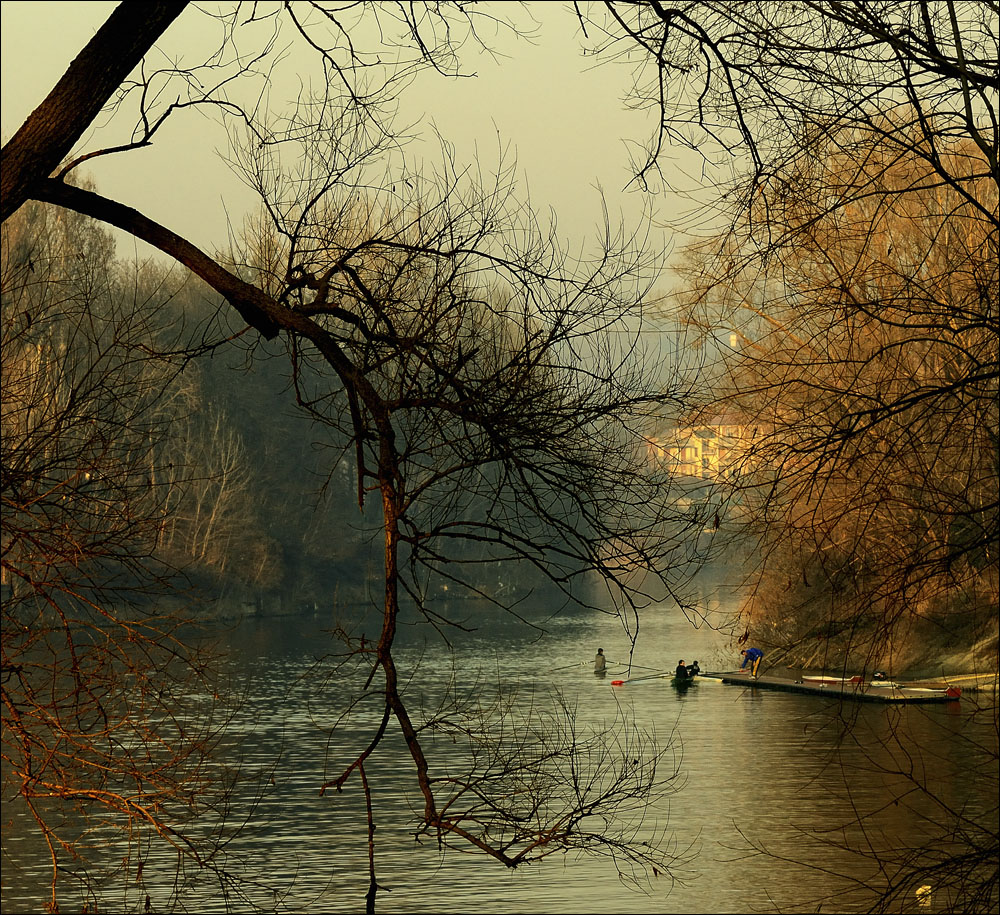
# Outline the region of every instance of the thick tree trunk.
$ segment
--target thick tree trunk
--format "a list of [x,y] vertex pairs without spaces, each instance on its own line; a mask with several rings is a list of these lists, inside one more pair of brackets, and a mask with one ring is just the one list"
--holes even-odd
[[32,187],[52,173],[93,121],[102,108],[155,42],[187,5],[187,0],[123,0],[78,56],[43,102],[37,107],[0,153],[0,220],[4,221],[30,197]]

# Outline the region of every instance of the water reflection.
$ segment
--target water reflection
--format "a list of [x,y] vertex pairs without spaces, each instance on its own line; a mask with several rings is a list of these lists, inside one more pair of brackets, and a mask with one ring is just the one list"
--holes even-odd
[[[613,911],[624,913],[770,911],[866,911],[885,879],[871,850],[885,860],[902,859],[917,845],[947,835],[958,814],[973,822],[997,808],[995,761],[981,750],[995,744],[990,716],[977,719],[966,706],[839,706],[833,700],[743,689],[706,682],[679,691],[660,678],[612,688],[630,648],[614,616],[578,614],[551,619],[547,636],[501,621],[458,642],[453,653],[408,631],[399,652],[399,668],[411,677],[407,694],[426,708],[440,707],[475,682],[495,683],[510,693],[538,698],[562,694],[576,710],[578,726],[599,726],[627,714],[671,745],[682,774],[670,795],[652,800],[643,818],[650,832],[666,827],[680,864],[672,876],[651,876],[642,894],[622,885],[611,860],[563,856],[511,872],[481,855],[445,853],[431,840],[415,841],[410,811],[421,806],[408,757],[399,739],[391,741],[393,756],[369,767],[376,808],[380,912]],[[367,881],[363,798],[355,783],[320,797],[319,791],[368,741],[381,713],[376,703],[345,707],[356,685],[347,672],[316,661],[337,646],[323,635],[325,620],[246,623],[230,635],[234,672],[247,687],[248,700],[228,733],[229,762],[258,773],[261,797],[245,796],[230,817],[247,825],[228,848],[227,868],[241,877],[245,900],[231,899],[232,909],[322,913],[362,911]],[[132,876],[109,890],[105,909],[140,911],[147,891],[155,909],[172,910],[221,911],[219,887],[193,872],[177,885],[175,857],[159,846],[145,859],[141,892]],[[644,616],[633,670],[670,670],[678,657],[698,657],[705,668],[733,665],[724,637],[706,625],[696,628],[667,607]],[[5,828],[3,912],[37,911],[44,896],[47,858],[23,831]],[[919,911],[947,911],[948,893],[932,891]],[[595,677],[592,660],[597,646],[605,646],[609,675]],[[929,783],[935,787],[933,798],[919,788]],[[64,910],[80,908],[66,897]]]

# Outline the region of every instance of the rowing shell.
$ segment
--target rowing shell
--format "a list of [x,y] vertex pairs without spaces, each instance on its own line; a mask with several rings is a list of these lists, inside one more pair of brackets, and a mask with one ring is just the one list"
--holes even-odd
[[859,676],[845,677],[817,676],[804,676],[800,679],[803,683],[822,686],[854,684],[859,684],[863,682],[863,678]]
[[670,673],[660,673],[662,674],[649,675],[627,679],[615,679],[611,681],[611,686],[619,686],[639,682],[660,679],[670,679],[675,685],[682,684],[688,684],[692,682],[723,682],[721,677],[709,675],[697,674],[693,677],[683,681],[677,681],[674,674]]

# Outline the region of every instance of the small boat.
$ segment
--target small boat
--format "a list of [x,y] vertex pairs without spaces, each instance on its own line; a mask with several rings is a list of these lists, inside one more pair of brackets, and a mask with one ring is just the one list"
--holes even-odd
[[611,680],[611,686],[619,686],[641,682],[650,682],[654,680],[670,680],[671,684],[683,687],[689,685],[693,682],[702,682],[706,681],[715,682],[722,682],[721,675],[707,674],[698,674],[684,680],[680,680],[671,672],[660,673],[640,676],[626,679],[615,679]]
[[[889,703],[930,702],[950,702],[958,700],[961,695],[961,689],[947,684],[919,686],[891,684],[889,688],[869,688],[862,678],[806,677],[794,680],[766,676],[754,678],[743,677],[742,672],[738,675],[722,674],[722,682],[730,685],[814,695],[843,700],[867,701]],[[881,686],[886,686],[883,681],[875,681]]]
[[803,675],[799,682],[816,686],[825,687],[832,686],[841,687],[851,684],[859,684],[863,683],[863,678],[857,675],[850,677],[837,677],[817,675]]
[[864,692],[871,688],[884,689],[892,693],[902,692],[906,695],[927,694],[932,696],[939,695],[955,699],[960,698],[961,690],[946,683],[921,685],[904,683],[880,678],[867,681],[860,674],[849,677],[837,677],[817,675],[803,675],[797,682],[804,685],[822,688],[833,688],[843,691],[849,688]]

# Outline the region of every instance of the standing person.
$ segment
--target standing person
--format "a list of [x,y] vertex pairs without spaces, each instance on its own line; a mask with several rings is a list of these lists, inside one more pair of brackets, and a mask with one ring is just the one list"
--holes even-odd
[[689,671],[683,659],[680,659],[675,670],[675,679],[679,681],[689,679]]
[[745,649],[740,652],[743,658],[740,668],[742,671],[749,663],[750,667],[749,672],[751,676],[756,677],[758,668],[764,653],[758,648],[754,647],[749,649]]
[[606,659],[603,653],[603,648],[599,648],[596,655],[594,665],[594,673],[604,673],[606,669]]

